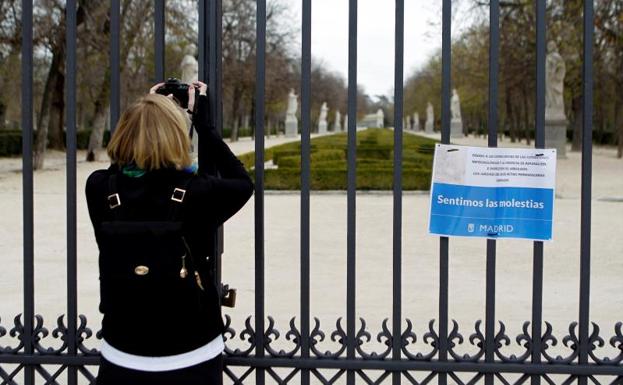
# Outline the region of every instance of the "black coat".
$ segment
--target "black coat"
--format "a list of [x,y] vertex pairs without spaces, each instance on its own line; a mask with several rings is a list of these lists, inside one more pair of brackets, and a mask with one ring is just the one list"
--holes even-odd
[[[162,322],[142,322],[140,328],[149,328],[153,326],[154,344],[127,353],[146,355],[170,355],[192,350],[207,343],[224,331],[217,289],[210,274],[212,258],[212,233],[246,203],[253,193],[254,186],[242,164],[208,123],[207,114],[207,96],[200,96],[197,101],[197,111],[194,122],[202,144],[202,150],[207,152],[209,164],[214,165],[219,174],[219,178],[206,174],[201,168],[194,177],[187,172],[173,169],[162,169],[148,172],[140,177],[125,176],[114,163],[107,169],[94,171],[89,177],[86,184],[86,195],[89,212],[98,245],[101,250],[102,237],[98,234],[101,222],[113,219],[107,198],[109,194],[109,176],[117,173],[117,188],[123,202],[126,217],[138,221],[157,221],[167,217],[172,189],[181,184],[184,179],[193,178],[188,188],[181,215],[187,232],[186,237],[194,259],[202,276],[207,296],[205,315],[202,319],[176,319],[176,324],[184,326],[177,330],[160,330]],[[132,338],[129,321],[118,317],[107,317],[105,312],[101,330],[105,339],[115,347],[114,341],[122,342]],[[162,309],[162,313],[151,315],[152,319],[166,313],[166,309]],[[115,346],[122,350],[124,346]]]

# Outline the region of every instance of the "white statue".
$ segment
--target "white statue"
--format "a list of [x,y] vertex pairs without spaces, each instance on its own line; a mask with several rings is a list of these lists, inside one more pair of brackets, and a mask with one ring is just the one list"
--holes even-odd
[[461,121],[461,114],[460,101],[459,96],[456,89],[453,89],[453,94],[451,100],[451,109],[452,121],[456,120]]
[[376,115],[376,127],[380,128],[384,128],[384,113],[382,109],[378,109]]
[[343,131],[348,131],[348,123],[349,125],[348,120],[348,114],[346,114],[344,115],[343,124]]
[[[185,55],[182,60],[180,64],[181,74],[181,82],[188,84],[198,80],[198,62],[195,58],[194,54],[196,49],[194,45],[190,44],[185,48],[184,53]],[[198,159],[198,135],[194,132],[192,136],[191,150],[191,154],[194,159]],[[187,119],[187,124],[190,129],[191,123],[190,119]],[[185,116],[188,114],[184,114]]]
[[196,49],[194,45],[192,43],[186,47],[184,51],[185,55],[183,58],[180,66],[182,74],[181,77],[181,82],[189,84],[193,82],[198,80],[198,62],[195,58],[194,54]]
[[294,89],[291,89],[288,98],[288,102],[287,111],[286,113],[287,117],[295,117],[298,109],[298,103],[297,98],[298,98],[294,91]]
[[453,94],[451,100],[451,137],[460,137],[464,136],[463,129],[461,113],[460,101],[459,96],[456,89],[453,89]]
[[428,101],[426,113],[427,111],[427,117],[425,125],[425,132],[430,133],[432,133],[434,129],[434,110],[432,104]]
[[296,116],[298,105],[297,96],[292,88],[288,97],[288,102],[286,114],[285,131],[285,135],[288,137],[296,136],[298,133],[298,120]]
[[326,133],[327,131],[327,120],[328,110],[327,103],[323,102],[320,113],[319,117],[318,126],[318,133]]
[[413,115],[413,122],[412,129],[415,131],[419,131],[419,113],[417,112],[416,111]]
[[545,146],[548,148],[556,148],[558,158],[566,158],[566,126],[567,124],[564,105],[564,81],[566,69],[564,60],[560,54],[554,41],[548,42],[548,53],[546,59],[546,89],[545,100],[546,104],[545,113]]
[[319,118],[319,121],[324,122],[326,122],[328,111],[329,110],[326,102],[323,102],[322,107],[321,105],[321,110]]
[[341,120],[341,114],[339,110],[337,110],[335,115],[334,132],[340,132],[342,131]]
[[559,53],[555,41],[548,42],[548,53],[546,59],[546,120],[566,120],[564,105],[564,81],[566,70],[565,61]]

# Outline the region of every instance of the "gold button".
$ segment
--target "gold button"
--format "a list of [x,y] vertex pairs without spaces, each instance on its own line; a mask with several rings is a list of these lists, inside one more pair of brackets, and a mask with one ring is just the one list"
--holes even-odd
[[149,270],[148,266],[140,265],[134,269],[135,273],[135,274],[143,276],[144,275],[148,274]]

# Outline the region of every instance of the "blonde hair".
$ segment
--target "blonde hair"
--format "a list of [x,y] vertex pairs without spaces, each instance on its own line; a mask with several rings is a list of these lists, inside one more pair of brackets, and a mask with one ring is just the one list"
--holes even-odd
[[140,98],[126,110],[122,114],[107,148],[107,152],[112,162],[121,167],[134,163],[139,168],[145,170],[152,170],[173,167],[180,169],[190,166],[192,162],[189,154],[190,146],[190,139],[186,131],[187,123],[182,113],[172,100],[162,95],[156,94],[149,94]]

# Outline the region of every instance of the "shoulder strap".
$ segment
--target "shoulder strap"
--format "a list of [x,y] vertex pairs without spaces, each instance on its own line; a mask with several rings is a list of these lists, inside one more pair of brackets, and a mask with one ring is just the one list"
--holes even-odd
[[107,202],[115,220],[119,220],[121,217],[122,207],[121,209],[122,203],[120,197],[118,193],[117,180],[117,173],[114,173],[109,176],[108,185],[108,191]]
[[168,220],[173,221],[180,221],[179,214],[180,209],[184,202],[187,197],[187,192],[193,177],[185,179],[174,187],[170,199],[169,212],[168,216]]
[[[168,215],[166,220],[173,221],[179,221],[179,211],[187,196],[187,190],[193,178],[192,176],[189,178],[185,179],[174,187],[170,199]],[[114,173],[110,175],[108,182],[108,193],[107,200],[108,206],[115,220],[121,220],[123,211],[121,198],[118,192],[118,175]]]

